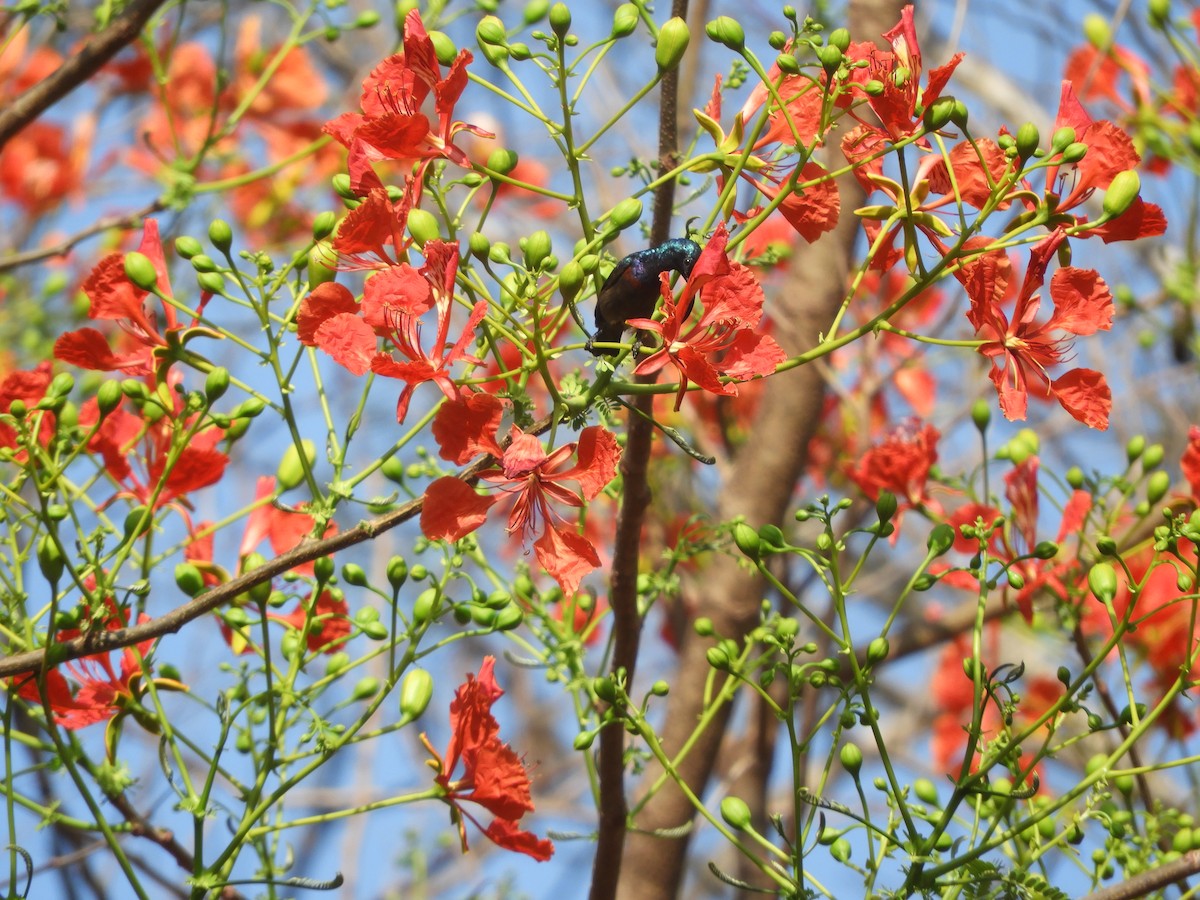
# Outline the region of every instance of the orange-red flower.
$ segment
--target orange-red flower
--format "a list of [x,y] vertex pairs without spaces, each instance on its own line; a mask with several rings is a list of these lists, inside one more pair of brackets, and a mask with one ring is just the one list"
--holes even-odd
[[[451,737],[444,756],[438,756],[423,734],[422,740],[433,755],[437,771],[436,782],[444,791],[443,799],[452,807],[458,826],[463,853],[468,850],[464,819],[469,819],[492,841],[503,848],[523,853],[539,861],[549,860],[555,851],[552,842],[520,829],[520,818],[534,810],[528,771],[513,749],[499,738],[499,726],[490,708],[504,693],[494,679],[494,657],[486,656],[477,677],[468,674],[466,682],[458,688],[450,707]],[[485,830],[462,804],[467,802],[477,804],[496,816]]]

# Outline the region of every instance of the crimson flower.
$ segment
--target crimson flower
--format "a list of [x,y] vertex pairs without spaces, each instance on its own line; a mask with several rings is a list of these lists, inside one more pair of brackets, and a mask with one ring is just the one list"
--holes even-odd
[[1073,417],[1092,428],[1107,429],[1112,394],[1101,372],[1076,367],[1052,381],[1047,370],[1065,361],[1072,344],[1071,336],[1083,336],[1111,328],[1114,309],[1111,293],[1097,271],[1063,266],[1051,278],[1050,293],[1056,308],[1048,320],[1036,321],[1042,302],[1037,292],[1043,286],[1049,261],[1066,235],[1060,228],[1033,247],[1025,277],[1011,316],[1003,311],[1000,300],[1007,290],[1008,268],[995,254],[986,254],[971,267],[964,281],[971,303],[967,316],[983,342],[978,351],[993,361],[990,376],[997,389],[1001,408],[1008,420],[1025,419],[1029,391],[1045,398],[1054,397]]
[[[552,508],[551,503],[576,509],[595,498],[614,477],[620,453],[615,436],[597,425],[583,429],[578,441],[559,446],[548,455],[537,438],[512,426],[507,446],[502,447],[497,439],[504,403],[492,394],[476,393],[442,405],[433,423],[433,434],[440,444],[440,456],[461,465],[482,453],[496,458],[498,465],[481,473],[480,480],[515,498],[510,512],[507,529],[509,534],[520,533],[526,544],[532,539],[539,564],[558,582],[566,596],[573,596],[583,576],[601,564],[594,546]],[[460,478],[448,476],[435,480],[425,491],[421,519],[422,531],[428,539],[457,541],[482,525],[499,496],[480,494]],[[564,485],[571,480],[579,485],[578,493]]]
[[[346,113],[328,122],[324,130],[349,149],[348,165],[352,187],[361,194],[383,185],[371,167],[372,162],[386,159],[418,164],[412,179],[420,188],[425,168],[433,159],[444,158],[467,168],[470,164],[466,155],[452,143],[454,135],[464,130],[486,138],[492,136],[472,125],[452,120],[455,105],[467,84],[466,66],[474,59],[470,52],[461,49],[444,78],[431,40],[423,24],[419,10],[413,9],[405,18],[402,52],[386,58],[364,79],[361,100],[362,113]],[[432,93],[435,120],[431,120],[422,109]]]
[[[15,370],[8,373],[0,383],[0,412],[8,413],[14,401],[22,401],[30,411],[43,399],[52,380],[51,363],[44,360],[31,370]],[[14,450],[14,459],[24,461],[28,453],[20,446],[17,429],[0,421],[0,447]],[[55,430],[55,415],[48,411],[37,412],[37,440],[43,446],[47,445]]]
[[881,492],[890,491],[898,500],[898,512],[894,520],[898,531],[900,516],[904,509],[931,505],[931,501],[926,489],[929,473],[937,459],[937,445],[941,435],[937,428],[929,424],[921,425],[915,418],[897,427],[881,442],[868,449],[854,466],[847,470],[848,477],[858,485],[868,499],[877,501]]
[[[628,321],[631,326],[658,334],[662,341],[661,347],[639,363],[634,373],[638,375],[654,374],[670,363],[678,372],[681,379],[674,409],[679,409],[690,381],[715,395],[737,396],[737,383],[773,373],[777,364],[786,359],[786,354],[772,337],[756,330],[762,320],[764,297],[761,287],[750,268],[729,260],[725,252],[728,235],[723,222],[704,247],[677,303],[672,293],[669,274],[664,272],[661,283],[663,320],[635,318]],[[698,320],[685,331],[695,300],[703,287],[703,310]]]
[[[548,861],[555,851],[552,842],[520,829],[519,823],[524,814],[534,810],[530,788],[530,777],[522,761],[509,745],[500,740],[498,724],[490,708],[504,693],[494,679],[494,657],[488,655],[483,661],[477,678],[468,673],[466,682],[458,688],[450,707],[451,737],[444,756],[438,756],[423,733],[420,738],[433,755],[437,774],[435,781],[444,791],[443,799],[451,806],[458,827],[463,853],[468,850],[464,818],[468,819],[498,846],[528,855],[538,861]],[[485,830],[462,804],[469,800],[496,816]],[[462,772],[455,777],[461,763]]]
[[[481,362],[465,352],[488,308],[485,301],[476,302],[456,342],[447,348],[458,260],[458,245],[436,240],[425,243],[426,262],[419,270],[406,263],[385,268],[366,281],[362,304],[358,304],[348,290],[332,282],[318,287],[303,301],[297,318],[299,340],[306,345],[320,347],[356,376],[370,371],[406,382],[397,403],[397,422],[403,422],[415,387],[427,381],[435,382],[448,399],[457,399],[461,393],[447,371],[459,360],[474,364]],[[436,308],[437,332],[430,350],[421,344],[422,315]],[[386,337],[395,349],[395,354],[377,351],[377,334]]]

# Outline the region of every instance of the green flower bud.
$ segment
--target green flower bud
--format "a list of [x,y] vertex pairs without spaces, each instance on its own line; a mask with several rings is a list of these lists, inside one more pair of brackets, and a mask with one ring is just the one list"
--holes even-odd
[[766,523],[758,529],[758,534],[762,543],[769,547],[776,548],[783,548],[787,546],[787,541],[781,529],[776,525],[772,523]]
[[1106,562],[1098,562],[1088,571],[1088,585],[1093,595],[1102,602],[1111,603],[1117,593],[1117,579],[1114,567]]
[[175,240],[175,249],[177,254],[182,258],[189,259],[203,252],[203,248],[199,241],[193,237],[184,235]]
[[374,697],[378,692],[380,688],[380,683],[379,679],[373,676],[365,676],[356,683],[351,693],[351,700],[356,701],[361,701]]
[[1081,468],[1077,466],[1072,466],[1066,473],[1065,478],[1069,486],[1073,489],[1078,490],[1082,488],[1085,480],[1084,474]]
[[314,218],[312,228],[313,237],[315,241],[320,241],[328,237],[333,231],[337,223],[337,217],[335,213],[331,211],[326,211],[319,214]]
[[1075,142],[1068,145],[1062,152],[1061,159],[1063,163],[1072,164],[1076,163],[1082,160],[1086,154],[1088,149],[1086,144],[1079,142]]
[[660,73],[674,69],[677,65],[686,51],[690,38],[690,34],[686,21],[680,17],[673,17],[663,24],[659,32],[658,40],[655,52],[655,62]]
[[1064,126],[1055,131],[1051,143],[1051,153],[1059,153],[1067,147],[1075,142],[1076,136],[1075,129],[1069,126]]
[[531,26],[546,17],[550,5],[549,0],[529,0],[523,12],[524,25]]
[[227,369],[223,367],[217,367],[207,374],[205,385],[205,398],[209,405],[215,402],[227,392],[230,382],[230,375]]
[[586,279],[586,274],[581,264],[573,260],[565,265],[559,277],[559,289],[565,299],[572,300],[578,295]]
[[609,216],[609,222],[614,230],[623,230],[635,224],[641,217],[643,210],[642,201],[636,198],[627,198],[617,204],[612,210]]
[[157,285],[157,274],[153,262],[145,255],[137,251],[132,251],[124,255],[124,270],[127,277],[135,286],[146,291],[154,291]]
[[39,569],[50,584],[57,584],[61,578],[65,569],[65,560],[58,545],[49,534],[44,534],[38,540],[36,552]]
[[367,578],[364,570],[360,565],[353,563],[348,563],[343,566],[341,577],[348,584],[361,587],[367,585]]
[[976,428],[981,432],[985,432],[990,423],[991,413],[991,409],[990,404],[986,401],[981,399],[976,401],[972,406],[971,415]]
[[100,418],[106,417],[119,406],[123,395],[121,383],[114,380],[109,380],[102,383],[97,392],[97,405]]
[[698,617],[693,624],[693,629],[698,636],[705,637],[712,636],[715,630],[711,618],[707,617]]
[[333,176],[331,180],[331,185],[337,195],[344,200],[357,203],[358,198],[352,188],[349,175],[345,173],[340,173]]
[[734,542],[741,552],[750,559],[757,562],[761,556],[761,540],[758,532],[746,523],[739,521],[734,524],[733,531]]
[[397,555],[391,557],[387,563],[386,572],[386,576],[392,589],[397,592],[402,588],[408,577],[408,567],[406,561],[402,556]]
[[885,661],[890,653],[890,645],[886,637],[879,636],[873,639],[868,645],[866,656],[867,662],[873,665]]
[[745,35],[742,26],[734,19],[728,16],[720,16],[706,24],[706,33],[710,40],[724,45],[735,52],[743,51],[745,44]]
[[1018,591],[1024,588],[1026,583],[1023,575],[1016,568],[1010,568],[1007,573],[1009,586]]
[[723,671],[728,669],[730,664],[729,658],[723,649],[719,647],[712,647],[707,650],[706,655],[706,660],[711,667],[719,671]]
[[439,591],[435,588],[428,588],[420,593],[414,602],[412,613],[413,626],[432,624],[439,610],[441,597]]
[[1169,23],[1171,14],[1170,5],[1170,0],[1150,0],[1147,11],[1147,18],[1149,23],[1154,27],[1160,29],[1164,28]]
[[335,280],[337,276],[337,270],[328,264],[336,258],[331,243],[323,239],[313,246],[308,255],[308,280],[310,289]]
[[[313,561],[313,567],[314,575],[318,583],[325,584],[329,582],[333,577],[334,573],[334,563],[332,557],[328,556],[322,556]],[[377,619],[378,612],[372,608],[368,608],[364,610],[360,610],[360,615],[366,612],[369,617],[370,612],[374,612]]]
[[1116,218],[1128,210],[1140,192],[1140,179],[1138,173],[1131,169],[1118,173],[1113,179],[1104,194],[1102,207],[1104,214],[1107,218]]
[[433,45],[436,58],[440,64],[447,66],[452,65],[457,56],[458,51],[452,39],[443,32],[434,30],[427,33]]
[[795,57],[790,53],[782,53],[777,56],[775,63],[782,73],[794,75],[799,73],[799,64]]
[[348,668],[352,660],[351,656],[345,651],[340,651],[331,655],[327,658],[325,671],[327,676],[336,676]]
[[652,684],[651,689],[652,694],[659,697],[666,696],[670,690],[670,686],[668,682],[660,679]]
[[939,799],[937,789],[933,782],[926,778],[918,778],[913,784],[913,793],[923,802],[931,805],[938,803]]
[[495,16],[489,15],[481,19],[476,28],[476,38],[482,49],[487,46],[504,46],[507,42],[507,35],[502,21]]
[[933,556],[940,556],[947,552],[953,545],[955,536],[953,527],[944,522],[934,527],[927,542],[927,548]]
[[961,129],[965,129],[968,123],[969,117],[969,111],[964,101],[959,99],[955,99],[951,110],[950,121],[956,126]]
[[225,284],[223,277],[220,273],[213,272],[199,273],[197,279],[197,283],[202,292],[213,294],[221,294],[224,292]]
[[884,523],[889,522],[896,513],[898,507],[897,498],[893,492],[885,490],[881,490],[876,502],[876,511],[879,522]]
[[244,401],[230,413],[231,418],[243,417],[248,418],[255,418],[261,414],[265,408],[265,403],[261,400],[253,397]]
[[1170,487],[1170,477],[1168,473],[1160,470],[1153,473],[1150,477],[1147,483],[1146,496],[1147,501],[1151,504],[1156,504],[1165,496]]
[[[304,481],[306,468],[311,470],[316,460],[316,445],[311,439],[303,439],[301,449],[294,444],[289,445],[285,452],[277,469],[276,476],[277,485],[283,491],[289,490],[297,486]],[[307,468],[301,458],[301,451],[307,461]]]
[[617,7],[614,13],[611,37],[616,38],[626,37],[636,29],[640,16],[637,6],[632,3],[623,3]]
[[559,2],[550,8],[549,17],[550,25],[555,34],[561,39],[566,35],[570,28],[572,20],[570,9],[565,3]]
[[1127,460],[1131,463],[1135,462],[1141,456],[1145,449],[1146,445],[1146,438],[1142,435],[1136,435],[1127,442],[1126,450]]
[[126,515],[123,525],[123,533],[126,541],[146,532],[152,524],[153,518],[148,507],[144,506],[135,506]]
[[479,259],[487,258],[490,252],[490,242],[486,235],[479,232],[473,232],[468,241],[468,246],[472,255]]
[[1108,21],[1103,15],[1094,13],[1085,16],[1083,23],[1083,32],[1085,37],[1092,46],[1100,50],[1106,50],[1111,44],[1112,36]]
[[848,861],[851,857],[852,849],[848,840],[844,838],[837,838],[830,847],[831,856],[837,861],[843,863]]
[[1026,122],[1019,127],[1015,138],[1018,157],[1023,161],[1033,157],[1037,150],[1040,142],[1040,135],[1037,127],[1031,122]]
[[723,820],[732,828],[739,831],[744,830],[750,826],[752,817],[748,804],[738,797],[728,796],[723,799],[720,805],[720,812]]
[[937,131],[945,127],[949,122],[954,109],[955,99],[949,96],[938,97],[930,106],[925,109],[923,120],[928,131]]
[[216,249],[223,253],[228,253],[232,242],[232,233],[230,225],[226,221],[219,219],[215,219],[210,225],[208,234],[210,241]]
[[432,676],[425,669],[413,668],[407,672],[401,684],[399,704],[400,714],[400,724],[407,724],[419,718],[427,708],[432,697],[433,685]]
[[851,33],[845,28],[836,28],[828,35],[826,43],[830,46],[837,47],[843,54],[847,51],[851,41]]
[[181,562],[175,566],[174,573],[175,581],[180,590],[188,597],[196,597],[205,587],[202,574],[196,566],[189,562]]
[[423,248],[428,241],[440,238],[438,222],[432,214],[422,209],[414,209],[409,212],[407,222],[408,230],[418,247]]
[[852,776],[857,776],[861,768],[863,760],[863,755],[861,750],[855,743],[848,742],[841,747],[839,754],[840,761],[844,769]]
[[1156,443],[1147,447],[1143,453],[1141,459],[1142,466],[1146,470],[1157,468],[1162,463],[1164,455],[1164,448],[1162,444]]
[[545,230],[538,230],[521,240],[520,246],[523,250],[526,268],[531,271],[538,271],[551,252],[552,248],[551,238]]
[[1049,541],[1043,541],[1037,543],[1033,550],[1033,554],[1037,559],[1045,561],[1055,558],[1058,554],[1059,548],[1055,542]]
[[521,625],[523,621],[523,613],[520,607],[515,604],[509,604],[496,612],[494,623],[494,627],[499,631],[508,631],[513,630]]
[[589,749],[594,742],[596,735],[595,731],[587,731],[577,734],[573,741],[573,746],[576,751],[583,751]]
[[615,685],[611,678],[607,677],[595,677],[592,682],[592,689],[594,694],[601,700],[609,704],[613,703],[616,698],[616,690]]
[[1105,556],[1117,556],[1117,546],[1115,540],[1109,536],[1101,536],[1096,539],[1096,546],[1099,553]]

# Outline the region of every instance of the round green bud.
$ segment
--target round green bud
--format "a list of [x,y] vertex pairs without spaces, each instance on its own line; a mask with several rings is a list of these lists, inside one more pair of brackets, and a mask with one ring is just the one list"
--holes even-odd
[[1164,456],[1164,446],[1158,442],[1147,447],[1143,453],[1141,459],[1142,466],[1146,470],[1157,468],[1162,463]]
[[400,718],[400,724],[406,724],[419,718],[427,708],[432,697],[433,687],[433,679],[428,671],[418,668],[413,668],[408,671],[402,681],[399,700]]
[[356,701],[361,701],[374,697],[378,692],[380,688],[380,683],[379,679],[373,676],[365,676],[356,683],[351,693],[351,700]]
[[323,584],[327,583],[333,578],[334,572],[334,563],[332,557],[328,556],[322,556],[313,561],[313,568],[314,576],[319,583]]
[[1118,583],[1114,567],[1106,562],[1098,562],[1088,571],[1088,585],[1093,595],[1102,602],[1111,603],[1115,597]]
[[196,597],[205,588],[203,577],[197,566],[189,562],[181,562],[175,566],[174,573],[175,581],[180,590],[189,597]]
[[225,287],[224,277],[219,273],[213,272],[205,272],[197,275],[197,283],[202,292],[212,294],[223,294]]
[[405,560],[402,556],[396,555],[390,558],[387,564],[386,571],[387,580],[394,591],[398,592],[406,582],[408,575],[408,567]]
[[1063,163],[1072,164],[1079,162],[1086,156],[1088,148],[1087,145],[1081,142],[1074,142],[1062,150],[1061,159]]
[[57,584],[61,578],[65,569],[65,560],[58,545],[49,534],[43,534],[37,542],[36,552],[39,568],[46,580],[52,584]]
[[1052,137],[1050,149],[1052,153],[1060,153],[1067,147],[1075,142],[1076,137],[1076,133],[1074,128],[1070,126],[1064,126],[1055,131]]
[[1116,218],[1128,210],[1140,192],[1140,179],[1138,173],[1131,169],[1118,173],[1113,179],[1104,194],[1102,206],[1104,215],[1109,218]]
[[210,405],[222,397],[228,389],[230,382],[230,373],[225,367],[217,367],[207,374],[205,384],[205,401]]
[[64,397],[72,391],[75,385],[75,381],[74,376],[67,372],[61,372],[55,375],[47,389],[47,397]]
[[446,66],[452,65],[457,56],[458,51],[452,39],[443,32],[435,30],[427,32],[434,48],[435,55],[439,63]]
[[866,657],[868,663],[874,665],[886,660],[890,653],[890,644],[886,637],[880,636],[873,639],[868,645]]
[[586,280],[586,274],[582,266],[579,262],[573,260],[564,266],[559,278],[559,288],[565,299],[572,300],[578,295]]
[[1132,463],[1139,459],[1144,451],[1146,446],[1146,438],[1142,435],[1136,435],[1127,442],[1126,451],[1127,460]]
[[751,810],[746,802],[738,797],[728,796],[723,799],[720,805],[720,812],[723,820],[732,828],[739,831],[744,830],[750,826],[752,818]]
[[887,490],[880,490],[875,506],[877,517],[880,523],[885,523],[890,521],[896,513],[898,508],[898,502],[895,494]]
[[423,248],[428,241],[440,238],[439,228],[437,220],[431,213],[422,209],[414,209],[409,212],[407,222],[408,231],[413,238],[417,246]]
[[861,750],[855,743],[848,742],[841,747],[839,754],[840,761],[844,769],[852,776],[857,776],[861,768],[863,760],[863,755]]
[[344,200],[357,203],[358,198],[352,187],[350,178],[347,173],[340,173],[333,176],[331,180],[331,185],[337,195]]
[[441,596],[437,588],[428,588],[420,593],[414,602],[412,613],[413,625],[418,626],[431,624],[439,612]]
[[157,285],[157,272],[152,261],[145,255],[137,251],[132,251],[124,255],[124,270],[127,277],[135,286],[146,291],[153,291]]
[[1030,122],[1026,122],[1019,127],[1015,140],[1018,157],[1023,161],[1033,157],[1037,150],[1040,142],[1040,134],[1037,126]]
[[635,198],[627,198],[617,204],[612,210],[609,216],[609,221],[614,230],[623,230],[635,224],[641,217],[643,210],[642,200]]
[[939,802],[937,789],[933,782],[926,778],[920,778],[913,782],[913,792],[922,802],[933,805]]
[[526,26],[532,25],[540,21],[547,16],[550,5],[549,0],[529,0],[523,11],[523,19]]
[[1045,561],[1053,559],[1058,555],[1059,549],[1057,543],[1050,541],[1042,541],[1037,543],[1033,550],[1033,554],[1037,559]]
[[712,620],[708,617],[698,617],[693,624],[693,629],[698,636],[705,637],[712,636],[715,632]]
[[1010,568],[1007,573],[1008,580],[1010,587],[1016,590],[1022,590],[1025,586],[1025,578],[1016,568]]
[[1146,494],[1147,501],[1151,504],[1156,504],[1166,495],[1170,487],[1170,477],[1167,472],[1161,470],[1153,472],[1147,483]]
[[221,219],[215,219],[210,225],[208,233],[210,241],[216,249],[223,253],[228,253],[232,242],[232,231],[230,225],[225,221]]
[[709,665],[716,670],[723,671],[728,669],[730,662],[729,658],[723,649],[719,647],[711,647],[706,652],[706,659]]
[[1171,13],[1170,4],[1170,0],[1150,0],[1147,9],[1147,18],[1149,23],[1154,27],[1160,29],[1164,28],[1169,23]]
[[490,241],[487,236],[480,232],[473,232],[468,241],[468,246],[472,255],[479,259],[487,258],[490,252]]
[[615,685],[611,678],[607,677],[597,677],[593,679],[592,685],[593,693],[601,700],[609,704],[613,703],[616,698],[616,690]]
[[728,16],[720,16],[706,24],[706,33],[710,40],[724,45],[735,52],[743,51],[745,44],[745,34],[741,25],[734,19]]
[[564,37],[570,28],[572,20],[570,9],[565,3],[557,2],[551,8],[549,14],[549,20],[551,28],[560,39]]
[[733,536],[735,544],[742,553],[750,559],[757,562],[761,557],[761,539],[757,531],[744,522],[740,521],[733,525]]
[[655,696],[661,697],[665,696],[669,693],[670,689],[669,683],[663,680],[657,680],[651,687],[651,693]]
[[367,578],[364,569],[359,565],[355,563],[348,563],[343,566],[341,576],[343,580],[350,585],[362,587],[367,585]]
[[327,658],[325,671],[327,676],[333,677],[338,675],[343,671],[347,669],[352,661],[350,654],[344,651],[340,651],[331,655]]
[[1085,481],[1085,477],[1081,468],[1077,466],[1072,466],[1066,473],[1065,478],[1069,486],[1073,489],[1077,490],[1081,489]]
[[663,24],[659,32],[658,40],[655,52],[655,62],[660,73],[674,69],[677,65],[686,51],[690,38],[689,28],[685,20],[679,17],[673,17]]
[[[278,487],[284,491],[292,489],[304,481],[306,468],[311,471],[316,459],[316,445],[311,439],[303,439],[300,449],[294,444],[289,445],[282,457],[276,472],[276,479]],[[303,460],[307,461],[306,467]]]
[[954,110],[955,98],[948,96],[938,98],[925,109],[923,120],[928,131],[936,131],[945,127],[949,122]]
[[332,244],[327,240],[322,240],[315,244],[308,254],[308,281],[310,289],[329,282],[336,280],[338,271],[330,265],[336,258],[332,248]]
[[848,50],[851,40],[851,33],[845,28],[836,28],[828,36],[826,42],[829,46],[837,47],[843,54]]
[[190,262],[194,270],[198,272],[215,272],[218,266],[213,258],[207,254],[201,253],[192,257]]
[[635,31],[640,18],[640,14],[637,6],[632,3],[621,3],[614,12],[611,37],[620,39],[627,36]]
[[981,399],[976,401],[972,407],[971,414],[974,425],[981,432],[985,432],[990,423],[991,415],[991,409],[990,404],[986,401]]
[[522,42],[512,42],[507,48],[509,53],[514,60],[521,61],[527,60],[531,58],[532,54],[528,45]]
[[940,556],[947,552],[953,545],[955,536],[953,527],[944,522],[934,527],[927,542],[927,547],[933,557]]
[[773,523],[766,523],[757,530],[762,544],[769,547],[782,549],[787,546],[787,541],[781,529]]
[[852,850],[851,846],[848,840],[844,838],[837,838],[830,846],[830,854],[838,862],[846,862],[850,859]]
[[134,507],[127,513],[123,525],[123,531],[126,541],[146,532],[152,524],[153,518],[148,507],[139,505]]
[[1096,539],[1096,544],[1097,550],[1101,555],[1108,556],[1117,556],[1117,546],[1115,540],[1109,536],[1101,536]]
[[502,21],[495,16],[489,15],[482,18],[476,27],[476,38],[482,47],[487,46],[504,46],[507,42],[507,35]]
[[594,742],[596,735],[594,731],[586,731],[576,735],[573,741],[573,748],[578,751],[583,751],[589,749]]
[[123,395],[121,383],[114,380],[109,380],[102,383],[97,391],[97,405],[100,418],[106,417],[119,406]]
[[1083,22],[1084,36],[1093,47],[1100,50],[1106,50],[1111,43],[1112,37],[1111,31],[1108,21],[1104,16],[1097,13],[1086,15]]
[[546,230],[538,230],[522,239],[520,246],[523,250],[526,268],[531,271],[536,271],[540,269],[552,250],[551,238]]
[[510,604],[496,611],[494,626],[498,631],[508,631],[513,630],[522,624],[524,613],[518,605],[514,604]]
[[193,237],[184,235],[176,239],[174,244],[176,252],[179,256],[186,259],[190,259],[195,256],[203,253],[203,248],[199,241]]

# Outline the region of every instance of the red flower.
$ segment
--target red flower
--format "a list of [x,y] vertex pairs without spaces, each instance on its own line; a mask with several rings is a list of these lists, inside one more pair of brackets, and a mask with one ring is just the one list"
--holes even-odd
[[[313,516],[300,510],[284,508],[273,503],[263,501],[275,493],[275,479],[269,475],[257,478],[255,498],[256,505],[247,518],[238,556],[242,558],[257,549],[264,539],[268,541],[272,551],[277,556],[293,549],[305,539],[313,535],[316,521]],[[313,572],[313,562],[299,564],[291,570],[299,574],[312,576]],[[329,520],[321,537],[331,537],[339,532],[337,523]]]
[[[0,383],[0,412],[8,413],[14,401],[22,401],[31,412],[43,398],[52,380],[51,363],[44,361],[32,370],[15,370],[8,373]],[[48,411],[32,412],[27,425],[37,424],[37,440],[43,446],[47,445],[55,430],[55,415]],[[9,448],[15,451],[14,459],[24,461],[27,455],[25,449],[19,449],[17,429],[0,421],[0,447]]]
[[[499,725],[491,712],[492,704],[504,694],[494,679],[494,657],[486,656],[477,678],[468,673],[466,682],[458,688],[450,707],[451,738],[443,758],[438,756],[423,734],[421,739],[434,756],[438,774],[435,781],[444,791],[443,799],[452,807],[458,826],[463,853],[468,850],[464,819],[470,819],[488,838],[501,847],[523,853],[539,861],[549,860],[555,851],[552,842],[520,830],[519,822],[525,813],[534,811],[529,775],[522,761],[509,745],[499,740]],[[461,805],[468,801],[478,804],[496,817],[486,829]],[[453,777],[461,762],[462,770],[460,777]]]
[[[418,164],[413,180],[419,188],[425,168],[432,159],[445,158],[460,166],[469,167],[469,161],[463,152],[452,143],[454,135],[464,130],[486,137],[491,136],[472,125],[452,120],[455,105],[467,84],[466,66],[474,59],[469,51],[461,50],[443,79],[432,41],[424,28],[419,10],[414,9],[405,18],[402,52],[385,59],[364,79],[361,100],[362,113],[347,113],[327,123],[324,130],[349,149],[348,165],[353,188],[361,194],[383,185],[371,167],[370,162],[387,159]],[[436,121],[431,120],[422,109],[431,92]]]
[[[566,597],[574,594],[583,576],[600,565],[594,546],[555,512],[550,503],[577,509],[596,497],[614,477],[620,452],[614,435],[594,425],[582,430],[578,441],[566,444],[547,454],[538,439],[512,426],[508,447],[502,448],[497,439],[504,403],[491,394],[479,393],[442,405],[432,428],[441,448],[440,456],[461,465],[483,452],[496,458],[499,465],[480,474],[480,479],[515,497],[507,528],[508,534],[520,533],[526,544],[532,539],[539,564],[560,584]],[[454,542],[482,525],[498,496],[481,495],[462,480],[450,476],[439,478],[426,488],[420,527],[427,538]],[[570,480],[580,485],[578,494],[564,485]]]
[[1181,470],[1189,484],[1193,497],[1200,498],[1200,426],[1191,425],[1188,432],[1188,442],[1181,459]]
[[[629,319],[629,325],[659,334],[663,346],[639,363],[634,372],[639,375],[652,374],[671,364],[678,372],[681,380],[674,409],[679,410],[689,382],[694,382],[707,392],[736,397],[738,390],[735,383],[770,374],[787,355],[772,337],[756,330],[763,316],[764,295],[752,271],[741,264],[730,262],[725,252],[728,236],[723,222],[703,249],[677,303],[672,293],[669,274],[662,276],[662,321],[643,318]],[[684,334],[685,325],[700,289],[704,288],[703,311],[697,322]]]
[[1050,293],[1056,311],[1044,322],[1035,321],[1042,303],[1037,292],[1043,285],[1048,264],[1065,235],[1060,228],[1035,246],[1011,317],[1005,314],[999,303],[1007,288],[1007,273],[1004,264],[988,253],[972,266],[964,281],[972,304],[967,315],[983,342],[978,351],[992,360],[991,378],[998,391],[1001,409],[1009,420],[1025,419],[1029,391],[1048,399],[1053,396],[1073,417],[1092,428],[1107,429],[1112,395],[1101,372],[1075,367],[1052,382],[1046,371],[1062,362],[1071,348],[1071,338],[1059,335],[1082,336],[1111,328],[1114,306],[1108,287],[1095,271],[1070,267],[1060,268],[1051,279]]
[[[407,383],[397,402],[397,422],[403,422],[415,387],[427,381],[435,382],[448,399],[457,399],[461,393],[447,371],[459,360],[478,365],[480,361],[465,352],[488,308],[485,301],[476,302],[455,344],[447,348],[458,260],[458,245],[442,241],[428,241],[425,246],[426,261],[419,271],[406,263],[388,267],[367,280],[361,307],[346,288],[331,282],[318,287],[302,303],[297,318],[299,340],[307,345],[320,347],[355,375],[363,375],[369,370],[383,376],[401,379]],[[421,344],[421,317],[435,307],[438,332],[428,352]],[[377,334],[386,337],[405,361],[398,361],[394,354],[377,351]]]
[[[915,419],[896,428],[882,443],[873,446],[863,454],[857,465],[847,471],[848,477],[855,482],[870,500],[877,501],[882,490],[889,491],[897,497],[900,510],[928,505],[930,501],[926,487],[930,470],[937,459],[937,444],[941,434],[934,426],[926,424],[921,427]],[[895,521],[898,528],[899,520],[898,515]]]

